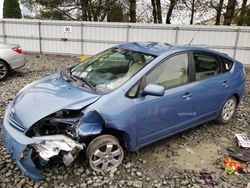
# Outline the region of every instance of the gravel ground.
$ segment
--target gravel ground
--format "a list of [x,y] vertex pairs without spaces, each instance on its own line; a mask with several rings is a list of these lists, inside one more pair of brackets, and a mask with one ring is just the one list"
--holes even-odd
[[[226,149],[227,147],[236,145],[234,135],[234,133],[246,132],[250,135],[250,71],[248,68],[247,73],[247,90],[245,99],[241,103],[233,120],[229,124],[223,125],[211,122],[156,143],[143,149],[136,153],[131,153],[127,152],[123,164],[116,170],[107,174],[97,173],[93,172],[83,158],[78,158],[71,167],[65,167],[60,160],[52,160],[46,167],[40,168],[45,178],[42,182],[35,182],[24,176],[8,154],[0,140],[0,187],[101,187],[181,187],[191,187],[195,188],[202,187],[226,187],[245,188],[250,179],[250,175],[243,174],[235,175],[227,175],[221,167],[223,163],[223,159],[228,153]],[[27,55],[28,62],[26,66],[16,71],[13,75],[3,82],[0,82],[0,128],[2,125],[2,120],[5,109],[8,103],[12,100],[19,90],[27,84],[54,72],[61,70],[70,66],[78,61],[77,57],[72,57],[45,55],[41,56],[33,54]],[[211,174],[213,178],[213,184],[207,184],[201,177],[201,172],[207,172]]]

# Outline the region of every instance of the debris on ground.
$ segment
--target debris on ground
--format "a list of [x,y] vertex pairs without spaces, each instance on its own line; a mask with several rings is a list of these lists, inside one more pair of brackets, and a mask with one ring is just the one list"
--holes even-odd
[[250,140],[247,135],[248,134],[244,133],[242,134],[235,134],[236,138],[237,138],[238,144],[240,147],[246,148],[250,148]]
[[246,166],[246,165],[239,162],[235,160],[231,159],[227,157],[225,157],[224,160],[224,167],[225,171],[229,174],[233,174],[239,172],[237,171],[242,170],[247,167]]
[[208,185],[212,185],[213,186],[217,185],[217,181],[216,183],[213,178],[212,173],[206,172],[201,172],[200,175],[201,175],[201,179]]
[[248,149],[241,148],[237,147],[230,147],[226,149],[231,152],[228,154],[235,159],[239,160],[243,162],[248,163],[250,162],[250,150]]

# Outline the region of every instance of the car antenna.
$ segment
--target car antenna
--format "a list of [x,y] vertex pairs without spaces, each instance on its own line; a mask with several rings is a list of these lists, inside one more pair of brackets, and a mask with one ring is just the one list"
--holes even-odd
[[191,44],[200,31],[200,27],[198,30],[193,36],[188,45],[192,45]]

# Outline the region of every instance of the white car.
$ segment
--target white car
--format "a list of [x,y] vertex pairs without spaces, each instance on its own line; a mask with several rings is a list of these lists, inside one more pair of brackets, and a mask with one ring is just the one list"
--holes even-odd
[[9,75],[12,70],[19,68],[25,65],[26,63],[26,59],[22,49],[21,49],[19,45],[15,44],[6,44],[0,43],[0,81],[4,79]]

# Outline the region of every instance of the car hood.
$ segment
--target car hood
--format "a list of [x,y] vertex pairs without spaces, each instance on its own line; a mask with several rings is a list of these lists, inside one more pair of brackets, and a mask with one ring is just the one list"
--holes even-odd
[[16,122],[17,120],[24,128],[28,128],[41,119],[51,114],[63,109],[74,110],[78,110],[84,108],[84,107],[93,103],[99,99],[102,95],[95,94],[74,86],[70,83],[66,81],[61,77],[60,73],[57,73],[35,82],[29,85],[22,89],[18,95],[14,100],[12,104],[11,113],[14,113]]

